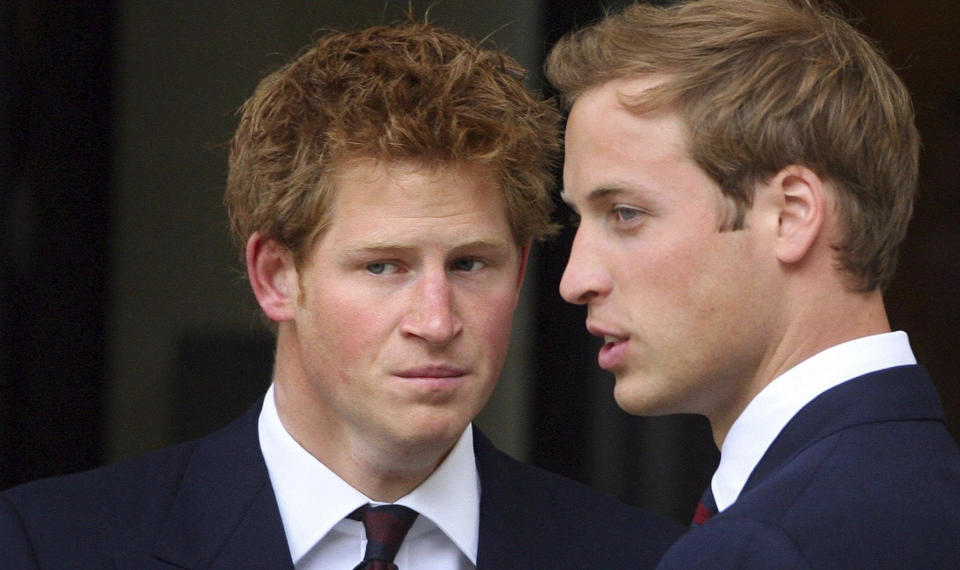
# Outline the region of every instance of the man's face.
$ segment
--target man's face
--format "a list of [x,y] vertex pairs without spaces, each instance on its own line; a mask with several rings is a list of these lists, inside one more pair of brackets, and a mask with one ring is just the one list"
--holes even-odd
[[526,262],[527,248],[516,245],[507,220],[502,194],[492,173],[479,167],[443,165],[433,169],[413,164],[384,164],[370,160],[347,163],[335,176],[336,197],[331,225],[314,246],[299,273],[300,299],[293,322],[305,390],[310,397],[310,421],[328,441],[372,446],[383,451],[451,444],[486,403],[495,385],[508,348],[509,333]]
[[627,110],[620,104],[620,93],[637,93],[655,84],[651,78],[612,81],[588,91],[576,99],[567,124],[564,175],[564,199],[580,214],[580,223],[559,291],[568,302],[588,305],[587,329],[606,340],[599,354],[599,365],[616,375],[615,396],[620,406],[631,413],[654,414],[684,412],[720,416],[737,413],[751,396],[754,373],[763,356],[764,337],[771,315],[764,314],[764,292],[770,289],[763,242],[753,227],[750,212],[745,230],[720,232],[724,201],[719,187],[695,164],[686,149],[686,131],[679,117],[668,108],[640,115]]

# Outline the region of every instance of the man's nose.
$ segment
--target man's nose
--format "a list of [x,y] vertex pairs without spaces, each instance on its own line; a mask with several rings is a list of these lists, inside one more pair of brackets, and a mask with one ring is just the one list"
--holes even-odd
[[603,296],[608,294],[612,285],[610,277],[604,269],[599,250],[593,245],[590,233],[581,226],[577,231],[573,241],[568,261],[559,285],[560,294],[567,301],[574,304],[586,304],[598,296]]
[[416,285],[409,313],[401,328],[404,334],[418,337],[433,345],[442,346],[452,341],[462,330],[463,324],[454,305],[454,292],[446,271],[431,271],[427,270]]

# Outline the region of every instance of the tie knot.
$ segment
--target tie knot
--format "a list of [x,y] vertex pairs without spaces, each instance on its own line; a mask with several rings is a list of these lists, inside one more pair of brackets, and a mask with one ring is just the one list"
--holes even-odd
[[696,508],[691,525],[691,527],[697,527],[705,523],[713,517],[718,512],[718,508],[710,486],[708,486]]
[[374,507],[368,504],[359,508],[349,515],[349,518],[363,522],[367,537],[367,545],[364,556],[364,563],[371,561],[392,562],[396,555],[404,538],[418,515],[416,511],[400,505],[389,504]]

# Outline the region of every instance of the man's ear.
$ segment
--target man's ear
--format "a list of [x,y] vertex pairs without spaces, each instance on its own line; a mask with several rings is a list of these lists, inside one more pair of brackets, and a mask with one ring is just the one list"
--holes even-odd
[[779,195],[779,213],[776,250],[777,256],[781,262],[791,264],[799,262],[805,258],[823,231],[827,215],[827,189],[824,181],[815,173],[806,167],[791,165],[778,172],[769,183],[770,189]]
[[529,261],[529,258],[531,250],[531,243],[529,240],[526,245],[520,248],[520,264],[517,282],[517,288],[518,294],[522,287]]
[[297,271],[291,251],[274,239],[266,238],[257,231],[249,239],[246,246],[245,255],[248,277],[258,302],[267,317],[276,322],[293,320],[299,296],[299,284]]

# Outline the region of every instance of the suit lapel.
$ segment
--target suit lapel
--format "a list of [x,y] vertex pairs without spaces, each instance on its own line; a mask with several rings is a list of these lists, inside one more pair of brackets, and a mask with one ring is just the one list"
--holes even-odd
[[154,556],[158,559],[181,568],[293,568],[277,504],[259,446],[257,422],[261,405],[256,405],[241,418],[223,430],[199,442],[185,470],[178,493],[172,505],[154,551]]
[[925,369],[917,364],[892,368],[868,374],[843,383],[825,392],[806,405],[782,430],[751,474],[743,490],[744,494],[760,483],[812,444],[836,432],[858,425],[887,421],[928,420],[945,421],[938,395]]
[[474,446],[481,486],[479,539],[477,563],[478,570],[493,570],[519,567],[529,557],[529,553],[539,539],[532,529],[531,521],[537,521],[538,504],[533,504],[535,494],[527,492],[524,487],[524,479],[518,469],[518,463],[495,448],[491,442],[478,430],[474,427]]

